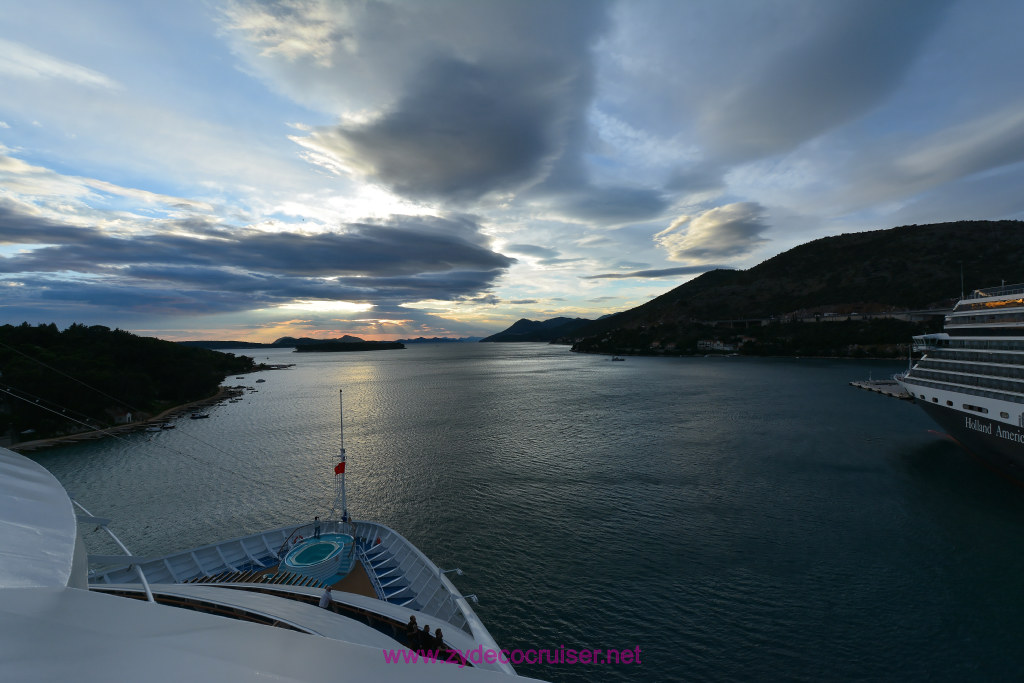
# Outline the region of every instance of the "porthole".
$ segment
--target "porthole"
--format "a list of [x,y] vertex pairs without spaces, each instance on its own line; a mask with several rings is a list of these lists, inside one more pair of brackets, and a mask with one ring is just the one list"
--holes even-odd
[[1009,416],[1010,415],[1006,412],[1000,412],[1000,417],[1004,419],[1007,419]]
[[948,400],[946,402],[947,407],[948,406],[953,406],[953,402]]
[[938,401],[938,399],[934,397],[933,396],[932,401],[933,403],[937,403]]

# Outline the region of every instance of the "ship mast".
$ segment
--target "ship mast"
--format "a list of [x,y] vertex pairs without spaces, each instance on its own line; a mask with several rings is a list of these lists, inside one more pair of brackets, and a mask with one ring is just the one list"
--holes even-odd
[[339,462],[334,468],[334,481],[335,497],[331,512],[337,512],[340,506],[342,513],[342,522],[348,522],[345,481],[346,471],[346,450],[344,446],[343,415],[343,392],[339,389],[339,413],[340,447]]

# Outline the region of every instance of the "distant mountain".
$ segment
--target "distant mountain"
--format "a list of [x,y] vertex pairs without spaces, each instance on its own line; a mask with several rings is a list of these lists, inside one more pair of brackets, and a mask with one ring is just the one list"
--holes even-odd
[[365,340],[347,334],[340,338],[324,339],[315,339],[306,337],[296,338],[288,336],[277,339],[273,344],[273,346],[283,347],[298,346],[313,344],[338,343],[347,343],[364,342]]
[[480,340],[484,342],[549,342],[553,340],[574,335],[576,331],[594,321],[581,318],[558,317],[542,321],[534,321],[526,319],[521,319],[505,330]]
[[401,343],[408,344],[433,343],[457,343],[476,342],[481,341],[482,337],[463,337],[459,338],[445,337],[435,337],[429,338],[419,337],[412,339],[403,339],[395,340]]
[[362,351],[385,350],[404,349],[405,347],[403,343],[388,341],[364,341],[360,340],[349,342],[329,341],[320,343],[306,344],[299,344],[295,346],[295,352],[347,352]]
[[207,349],[211,350],[226,349],[243,349],[266,348],[271,348],[277,346],[274,344],[237,341],[205,340],[199,340],[195,341],[182,341],[177,343],[182,346]]
[[282,337],[271,343],[262,343],[239,341],[200,340],[196,341],[183,341],[178,343],[184,346],[217,350],[217,349],[254,348],[290,348],[302,345],[336,342],[341,343],[363,342],[362,338],[346,335],[341,338],[333,339],[316,339],[305,337],[299,338],[289,337]]
[[[747,270],[713,270],[638,307],[596,321],[576,331],[575,336],[587,338],[575,346],[576,350],[606,352],[694,352],[697,338],[734,338],[738,350],[757,351],[760,339],[775,334],[774,341],[762,347],[789,353],[806,341],[808,354],[816,352],[843,355],[863,337],[888,338],[892,344],[907,343],[909,327],[866,321],[868,317],[890,316],[899,311],[949,308],[960,294],[961,274],[968,290],[1024,281],[1024,223],[1017,221],[967,221],[929,225],[915,225],[823,238],[795,247]],[[812,326],[801,330],[799,320],[816,320],[816,314],[834,326],[851,318],[847,333],[841,326],[829,328],[826,341]]]

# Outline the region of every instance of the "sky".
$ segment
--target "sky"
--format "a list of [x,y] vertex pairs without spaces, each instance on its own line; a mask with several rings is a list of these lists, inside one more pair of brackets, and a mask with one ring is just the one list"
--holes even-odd
[[635,307],[713,268],[747,268],[809,240],[845,233],[954,220],[1024,218],[1024,40],[1024,3],[1011,0],[249,0],[0,0],[0,323],[100,324],[160,338],[271,341],[281,336],[397,338],[486,336],[523,318],[596,317]]

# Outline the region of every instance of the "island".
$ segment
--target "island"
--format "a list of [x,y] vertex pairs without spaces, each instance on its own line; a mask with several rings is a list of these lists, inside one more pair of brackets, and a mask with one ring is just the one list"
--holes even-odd
[[399,342],[387,341],[368,341],[346,342],[329,341],[321,343],[312,343],[301,345],[295,347],[295,352],[341,352],[382,350],[405,349],[405,345]]

